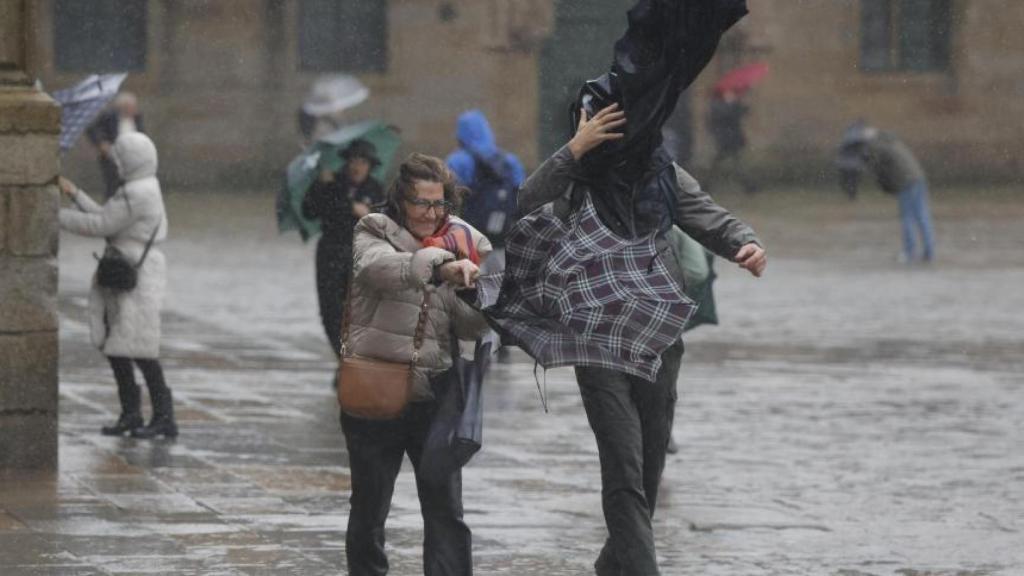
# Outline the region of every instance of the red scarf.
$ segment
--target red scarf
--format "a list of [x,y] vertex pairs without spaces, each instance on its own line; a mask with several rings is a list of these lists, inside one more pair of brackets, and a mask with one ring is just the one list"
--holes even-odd
[[449,221],[433,235],[424,239],[421,244],[425,247],[435,247],[444,249],[456,255],[460,259],[468,259],[479,266],[480,258],[470,228],[463,224]]

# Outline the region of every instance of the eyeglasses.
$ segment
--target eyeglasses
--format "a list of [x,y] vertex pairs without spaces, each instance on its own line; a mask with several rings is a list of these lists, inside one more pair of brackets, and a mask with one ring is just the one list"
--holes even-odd
[[453,205],[450,201],[444,200],[436,200],[432,201],[423,199],[415,198],[414,199],[406,198],[405,201],[415,207],[416,211],[422,213],[427,213],[432,207],[437,213],[446,214],[451,211]]

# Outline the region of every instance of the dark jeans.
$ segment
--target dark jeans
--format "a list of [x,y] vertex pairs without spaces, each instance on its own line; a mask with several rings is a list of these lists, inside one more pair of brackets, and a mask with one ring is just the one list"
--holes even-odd
[[903,243],[903,252],[906,263],[912,262],[915,257],[915,239],[916,235],[915,230],[919,232],[923,250],[921,256],[923,261],[932,261],[934,254],[934,233],[929,202],[929,192],[927,182],[919,180],[900,192],[898,196]]
[[112,368],[118,387],[119,397],[123,414],[141,414],[141,408],[140,390],[136,383],[133,363],[138,366],[144,377],[150,395],[154,416],[163,415],[170,410],[170,391],[166,384],[161,364],[157,359],[136,359],[110,356],[108,360]]
[[423,559],[425,576],[468,576],[472,574],[471,533],[463,519],[461,471],[455,473],[444,482],[432,482],[420,474],[420,458],[431,421],[437,410],[436,402],[413,403],[401,419],[390,421],[375,421],[358,419],[342,414],[341,421],[348,447],[352,487],[346,545],[348,567],[350,576],[379,576],[387,573],[389,567],[385,552],[385,522],[389,512],[395,483],[404,455],[408,454],[414,468],[425,533]]
[[602,478],[602,504],[609,536],[595,565],[598,576],[658,576],[658,572],[652,524],[659,484],[665,463],[667,445],[671,434],[677,396],[676,383],[684,348],[680,341],[662,354],[663,364],[654,383],[616,371],[598,368],[576,367],[576,374],[588,420],[595,435],[599,452]]

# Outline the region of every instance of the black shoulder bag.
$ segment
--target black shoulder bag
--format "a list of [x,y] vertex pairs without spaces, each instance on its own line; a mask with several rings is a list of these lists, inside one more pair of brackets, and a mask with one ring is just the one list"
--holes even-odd
[[[138,282],[138,270],[143,264],[154,242],[161,225],[158,221],[147,243],[140,259],[136,264],[132,264],[120,249],[112,245],[108,237],[107,245],[102,257],[98,257],[98,266],[96,276],[98,285],[115,293],[124,293],[134,290]],[[130,203],[128,203],[129,211],[131,210]],[[126,196],[124,201],[128,202]]]

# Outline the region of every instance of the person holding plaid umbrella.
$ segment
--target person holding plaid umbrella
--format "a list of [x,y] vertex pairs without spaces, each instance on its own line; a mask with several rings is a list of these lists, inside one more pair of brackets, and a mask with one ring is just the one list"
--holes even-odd
[[761,277],[766,267],[765,252],[753,231],[710,198],[685,171],[673,164],[661,145],[661,129],[682,92],[709,62],[722,34],[746,13],[745,0],[639,0],[629,14],[629,28],[616,45],[611,72],[584,85],[572,110],[573,138],[529,176],[518,197],[521,217],[507,238],[508,262],[496,302],[487,292],[478,295],[490,322],[546,367],[573,365],[587,416],[597,442],[602,472],[602,503],[609,535],[595,565],[597,576],[659,575],[651,525],[677,398],[676,384],[683,348],[680,338],[695,306],[683,293],[684,281],[667,236],[673,224],[716,254]]
[[105,184],[105,200],[114,195],[121,184],[121,180],[117,166],[113,159],[112,152],[114,143],[120,135],[135,132],[145,132],[143,124],[143,118],[140,112],[137,98],[132,92],[120,92],[114,99],[112,108],[104,113],[87,129],[86,133],[91,143],[96,147],[98,161]]

